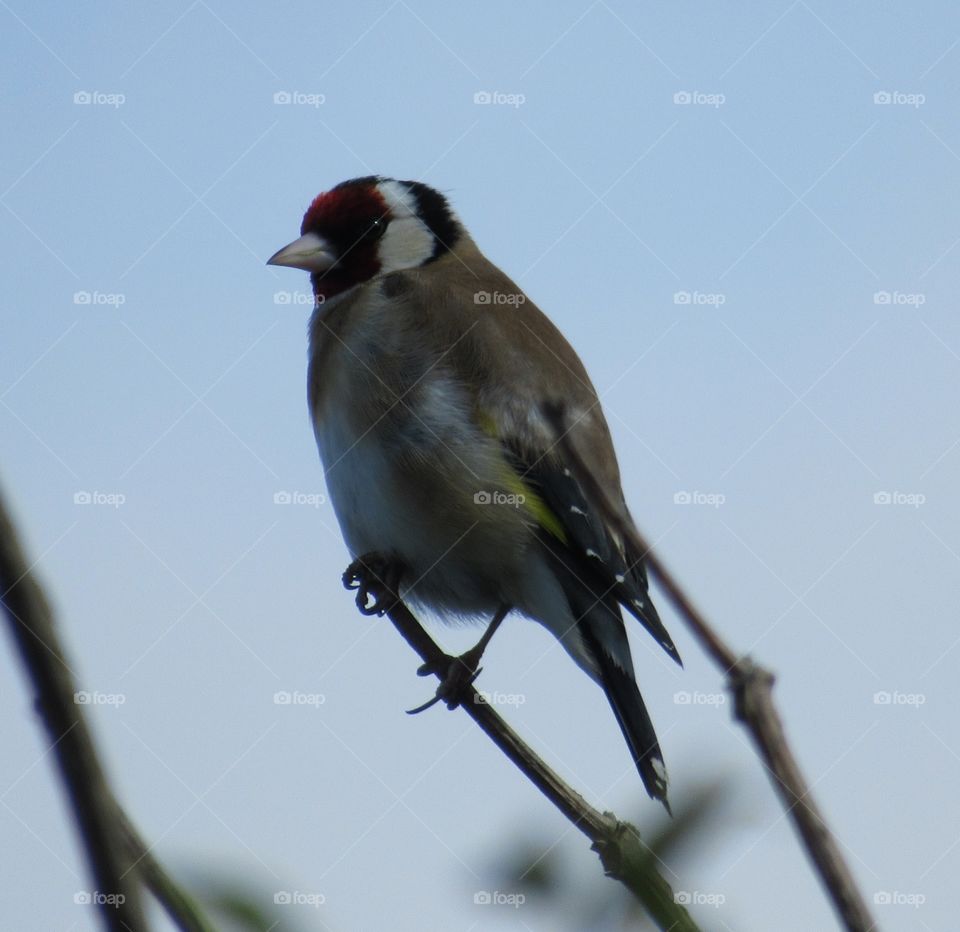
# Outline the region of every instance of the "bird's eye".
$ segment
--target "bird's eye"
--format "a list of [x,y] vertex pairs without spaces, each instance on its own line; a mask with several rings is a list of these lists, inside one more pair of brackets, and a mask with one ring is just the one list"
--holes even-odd
[[378,218],[373,220],[367,234],[371,239],[378,239],[385,233],[387,226],[387,221],[383,218]]

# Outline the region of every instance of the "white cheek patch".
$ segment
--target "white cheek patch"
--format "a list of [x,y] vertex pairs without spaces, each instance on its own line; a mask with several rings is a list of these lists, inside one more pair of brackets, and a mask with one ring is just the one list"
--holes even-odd
[[382,273],[418,267],[434,257],[439,245],[435,233],[424,223],[420,213],[420,203],[416,194],[407,184],[391,179],[378,182],[377,189],[387,205],[392,218],[384,235],[377,247]]
[[383,197],[395,218],[416,217],[418,212],[418,205],[416,197],[406,185],[391,179],[379,183],[376,188]]
[[433,256],[436,243],[432,233],[417,216],[412,216],[392,219],[378,245],[378,254],[382,273],[417,267],[423,264]]

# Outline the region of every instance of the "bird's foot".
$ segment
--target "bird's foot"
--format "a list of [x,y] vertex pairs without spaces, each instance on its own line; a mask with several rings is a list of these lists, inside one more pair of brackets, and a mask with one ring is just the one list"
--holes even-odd
[[[373,552],[362,555],[352,562],[344,572],[342,578],[344,587],[351,590],[357,589],[356,604],[361,613],[365,615],[382,615],[391,610],[400,600],[398,590],[404,567],[396,558]],[[373,600],[368,605],[368,598]]]
[[417,671],[419,676],[439,675],[441,679],[433,698],[414,709],[408,710],[408,714],[417,714],[426,710],[438,702],[444,702],[451,711],[462,703],[468,689],[480,674],[481,669],[478,665],[482,652],[476,647],[458,656],[442,655],[436,660],[425,663]]

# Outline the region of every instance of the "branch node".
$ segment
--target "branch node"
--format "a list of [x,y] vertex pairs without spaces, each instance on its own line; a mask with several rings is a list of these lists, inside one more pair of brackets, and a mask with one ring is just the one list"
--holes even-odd
[[774,683],[776,679],[775,675],[746,656],[740,659],[729,674],[728,682],[734,701],[734,715],[737,721],[747,724],[755,722],[762,709],[766,708],[770,702]]
[[638,830],[630,823],[618,821],[611,813],[604,812],[603,817],[611,822],[608,829],[602,836],[595,839],[591,845],[591,849],[597,853],[603,866],[606,876],[616,879],[624,878],[628,861],[626,854],[626,845],[634,845],[640,842],[640,836]]

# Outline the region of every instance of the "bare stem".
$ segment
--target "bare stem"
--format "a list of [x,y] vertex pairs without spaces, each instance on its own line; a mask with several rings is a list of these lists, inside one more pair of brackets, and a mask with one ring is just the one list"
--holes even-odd
[[76,695],[76,683],[58,636],[49,603],[26,562],[14,528],[0,496],[0,599],[20,657],[34,690],[36,707],[48,734],[77,825],[92,876],[103,928],[120,932],[139,932],[147,928],[140,904],[140,882],[149,888],[181,932],[215,932],[191,897],[173,882],[135,829],[112,793]]
[[734,698],[734,715],[745,725],[782,801],[800,836],[804,847],[844,928],[852,932],[874,932],[877,927],[819,808],[811,796],[808,784],[790,747],[772,697],[773,675],[750,660],[735,653],[694,604],[636,527],[623,503],[611,502],[585,463],[571,436],[571,426],[562,405],[545,405],[543,411],[556,436],[556,443],[591,504],[608,522],[643,557],[650,573],[659,583],[704,650],[725,676]]
[[92,737],[75,699],[76,685],[58,638],[49,604],[27,565],[12,524],[4,506],[0,500],[0,597],[17,650],[34,689],[35,705],[46,730],[74,814],[91,873],[103,928],[131,932],[146,929],[135,879],[127,874],[132,861],[118,834],[117,806],[94,748]]
[[[597,851],[607,875],[623,883],[637,898],[660,929],[672,932],[698,932],[698,928],[683,905],[676,902],[670,886],[656,868],[655,855],[642,841],[636,827],[619,820],[612,814],[599,812],[563,781],[519,736],[480,695],[471,684],[463,689],[460,706],[493,742],[570,822],[592,842],[592,848]],[[451,660],[432,639],[385,580],[376,578],[377,602],[390,607],[385,612],[397,630],[423,661],[436,671],[446,670]]]

